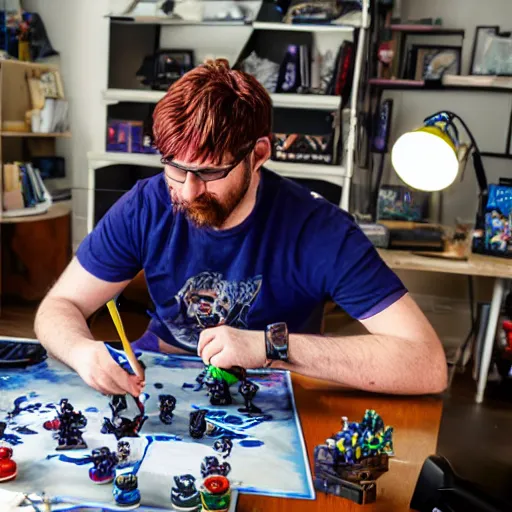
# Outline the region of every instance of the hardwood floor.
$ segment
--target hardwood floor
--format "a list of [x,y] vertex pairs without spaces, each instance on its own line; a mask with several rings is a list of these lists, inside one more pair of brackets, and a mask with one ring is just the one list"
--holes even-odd
[[[18,304],[14,305],[3,306],[0,316],[0,336],[8,336],[26,338],[35,338],[35,334],[33,328],[35,315],[38,307],[34,305],[22,305]],[[143,308],[136,312],[134,311],[121,311],[122,320],[128,337],[131,341],[138,339],[144,332],[149,322],[149,316],[143,312]],[[114,341],[119,339],[112,321],[105,307],[91,322],[91,331],[96,339],[107,341]]]

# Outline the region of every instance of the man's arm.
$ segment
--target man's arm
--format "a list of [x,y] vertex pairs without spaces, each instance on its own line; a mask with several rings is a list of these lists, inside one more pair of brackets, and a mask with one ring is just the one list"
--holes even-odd
[[367,391],[402,394],[441,393],[447,386],[447,366],[443,348],[434,330],[412,298],[407,294],[381,313],[361,322],[371,334],[350,337],[294,335],[290,336],[289,363],[275,363],[276,367],[288,369],[304,375],[335,381],[347,386]]
[[[445,355],[439,339],[428,321],[410,296],[407,294],[385,310],[362,322],[371,334],[345,337],[341,336],[290,335],[289,354],[289,363],[275,362],[273,367],[287,369],[304,375],[333,381],[352,388],[375,392],[401,394],[416,394],[441,393],[447,386],[447,369]],[[225,368],[236,366],[255,368],[263,366],[265,358],[264,334],[259,331],[242,331],[225,326],[206,330],[201,334],[198,352],[205,362]]]
[[89,385],[106,394],[124,394],[128,392],[136,396],[140,394],[142,382],[134,376],[129,376],[112,358],[103,344],[95,341],[86,323],[88,317],[126,287],[129,281],[112,283],[97,278],[85,270],[75,257],[39,306],[35,320],[35,331],[39,340],[52,356],[75,370]]

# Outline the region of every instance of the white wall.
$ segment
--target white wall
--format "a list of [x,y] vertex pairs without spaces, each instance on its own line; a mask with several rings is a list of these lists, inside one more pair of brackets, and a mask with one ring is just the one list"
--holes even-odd
[[99,151],[103,150],[105,117],[104,110],[101,100],[101,91],[105,89],[107,83],[109,22],[104,16],[109,12],[109,2],[105,0],[24,0],[23,5],[27,11],[38,12],[42,18],[53,47],[61,54],[58,60],[63,78],[66,95],[70,103],[70,119],[72,139],[68,141],[59,141],[59,149],[62,155],[66,157],[69,184],[73,186],[73,241],[75,246],[86,234],[86,224],[87,204],[86,200],[87,174],[87,160],[86,155],[88,151]]

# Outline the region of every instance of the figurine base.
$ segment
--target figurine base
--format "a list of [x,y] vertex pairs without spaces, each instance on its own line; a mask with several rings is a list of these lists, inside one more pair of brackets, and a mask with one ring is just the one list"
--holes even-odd
[[55,448],[58,451],[74,450],[85,449],[87,448],[87,444],[84,442],[79,444],[73,445],[60,445]]
[[14,480],[17,476],[17,471],[13,474],[8,476],[2,477],[0,477],[0,482],[6,482],[12,480]]
[[172,506],[175,511],[180,512],[200,512],[202,509],[202,505],[200,502],[198,505],[190,506],[182,506],[178,505],[171,501]]
[[140,502],[134,504],[130,504],[126,505],[119,503],[116,502],[116,506],[120,509],[127,510],[132,510],[136,509],[140,507]]
[[377,495],[377,486],[375,481],[368,481],[360,482],[359,484],[338,478],[333,475],[319,472],[314,479],[314,486],[316,490],[325,493],[348,499],[360,505],[375,503]]
[[96,479],[90,478],[91,482],[96,485],[102,485],[112,483],[114,479],[114,476],[113,476],[111,477],[110,477],[102,479]]
[[250,407],[252,408],[240,408],[239,407],[238,412],[245,414],[262,414],[262,410],[259,408],[255,406]]

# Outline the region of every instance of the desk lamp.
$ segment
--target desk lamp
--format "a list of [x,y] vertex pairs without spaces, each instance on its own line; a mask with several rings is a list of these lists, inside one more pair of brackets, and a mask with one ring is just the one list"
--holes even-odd
[[480,190],[477,220],[477,225],[482,221],[488,192],[488,186],[480,152],[475,139],[465,122],[455,113],[448,111],[441,111],[426,118],[422,127],[414,131],[403,134],[395,143],[392,150],[392,164],[399,177],[408,185],[414,189],[431,192],[443,190],[450,186],[455,180],[458,175],[464,147],[460,142],[455,119],[464,127],[471,141],[469,151],[472,151],[474,168]]

